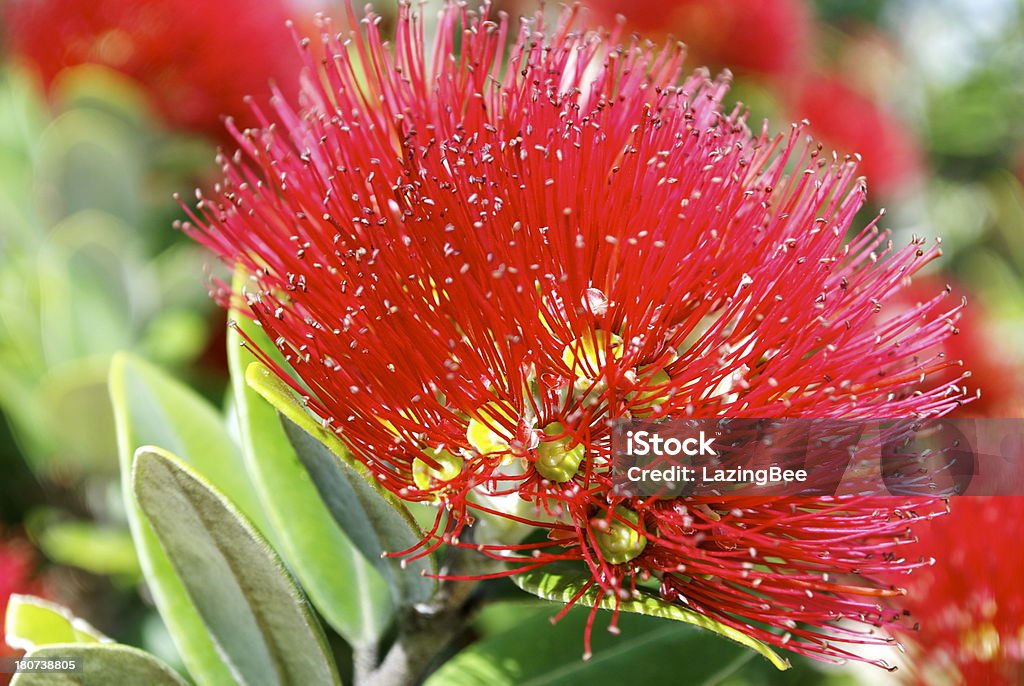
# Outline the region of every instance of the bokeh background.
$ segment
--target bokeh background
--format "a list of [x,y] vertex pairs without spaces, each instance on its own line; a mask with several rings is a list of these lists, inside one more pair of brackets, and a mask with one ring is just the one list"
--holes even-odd
[[[105,385],[110,356],[120,349],[137,351],[221,404],[225,399],[224,315],[206,297],[209,259],[171,226],[182,214],[174,195],[214,183],[216,149],[233,150],[222,117],[253,121],[243,96],[267,97],[272,83],[287,95],[296,89],[299,57],[285,19],[293,18],[297,35],[314,32],[313,13],[345,14],[328,0],[219,0],[0,0],[0,451],[0,615],[10,592],[36,592],[68,606],[123,642],[145,647],[174,663],[173,646],[146,596],[123,513],[118,484],[115,433]],[[1023,0],[590,0],[592,21],[655,41],[682,40],[689,46],[689,64],[735,74],[733,98],[749,107],[753,127],[766,117],[775,131],[806,118],[815,136],[840,155],[860,154],[871,197],[864,221],[885,209],[883,222],[901,243],[916,235],[943,238],[944,252],[907,298],[907,307],[948,284],[970,304],[947,354],[966,361],[980,397],[961,411],[974,416],[1024,417],[1024,6]],[[1024,662],[1024,546],[1020,546],[1024,509],[1011,497],[966,504],[921,538],[950,553],[931,572],[920,635],[905,637],[909,666],[892,675],[857,666],[829,669],[798,660],[796,669],[780,676],[753,662],[723,684],[1019,683]],[[536,10],[530,3],[503,0],[499,8],[514,14]],[[394,11],[390,3],[377,2],[385,18]]]

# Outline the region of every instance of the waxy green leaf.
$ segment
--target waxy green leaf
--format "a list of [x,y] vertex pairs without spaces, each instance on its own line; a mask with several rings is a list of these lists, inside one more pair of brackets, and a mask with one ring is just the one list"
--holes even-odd
[[[378,640],[390,623],[393,610],[387,583],[376,569],[355,547],[335,520],[288,439],[273,407],[245,383],[245,369],[257,358],[242,344],[243,334],[266,351],[274,349],[263,330],[242,313],[232,312],[237,323],[228,332],[228,354],[243,451],[254,487],[265,510],[281,554],[302,584],[311,601],[331,626],[352,643],[358,645]],[[242,280],[241,276],[236,281],[236,291],[240,291]]]
[[[761,654],[780,670],[788,669],[791,665],[767,645],[740,631],[706,616],[641,591],[640,597],[620,601],[606,594],[599,598],[600,590],[594,585],[575,600],[577,604],[587,607],[597,606],[632,613],[672,620],[701,627],[749,648]],[[513,576],[512,580],[522,589],[544,599],[566,603],[578,595],[589,580],[583,574],[564,574],[548,571],[534,570]]]
[[171,450],[221,490],[246,513],[256,513],[255,497],[251,493],[240,454],[225,432],[219,414],[203,400],[156,368],[132,355],[122,353],[115,356],[111,366],[110,389],[116,422],[122,486],[127,516],[144,576],[155,603],[191,676],[201,685],[217,686],[231,682],[234,678],[207,632],[200,616],[135,500],[130,479],[134,452],[143,445],[158,444]]
[[352,542],[389,582],[396,605],[409,606],[428,601],[436,588],[436,581],[426,575],[435,573],[434,561],[429,555],[406,563],[399,558],[384,556],[383,552],[396,552],[414,548],[422,537],[419,527],[401,501],[379,484],[365,466],[351,458],[346,448],[333,433],[323,428],[304,408],[287,385],[262,364],[252,363],[246,373],[247,382],[280,412],[286,434],[333,516]]
[[3,634],[7,644],[14,648],[28,651],[46,645],[58,643],[84,643],[111,642],[108,638],[85,621],[74,616],[67,608],[43,599],[27,595],[11,594],[7,608]]
[[137,500],[223,657],[237,682],[250,686],[320,685],[341,684],[325,638],[304,597],[266,541],[222,494],[170,453],[148,446],[137,451],[132,481]]
[[187,686],[187,682],[166,665],[148,653],[125,645],[92,643],[94,644],[59,644],[42,647],[27,654],[25,659],[44,660],[73,659],[81,665],[79,671],[61,673],[27,672],[16,674],[10,686],[107,686],[116,685],[175,686]]

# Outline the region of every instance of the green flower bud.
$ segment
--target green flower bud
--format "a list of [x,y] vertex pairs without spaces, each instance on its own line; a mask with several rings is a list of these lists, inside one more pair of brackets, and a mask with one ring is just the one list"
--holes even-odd
[[643,389],[632,393],[628,397],[631,402],[630,411],[637,416],[642,416],[653,413],[657,407],[664,407],[670,399],[670,389],[667,385],[671,382],[671,378],[663,369],[652,372],[652,366],[639,368],[638,372]]
[[560,437],[553,440],[542,440],[536,449],[537,457],[535,468],[544,478],[557,483],[563,483],[569,481],[574,475],[578,473],[580,464],[585,454],[585,446],[579,442],[573,445],[574,441],[573,437],[567,434],[566,426],[558,422],[554,422],[544,427],[543,432],[548,437]]
[[[637,513],[627,508],[620,506],[613,511],[619,519],[610,519],[603,516],[594,517],[590,521],[599,550],[603,558],[612,564],[622,564],[630,561],[638,557],[646,547],[647,538],[638,531],[639,517]],[[621,520],[631,523],[632,527]]]

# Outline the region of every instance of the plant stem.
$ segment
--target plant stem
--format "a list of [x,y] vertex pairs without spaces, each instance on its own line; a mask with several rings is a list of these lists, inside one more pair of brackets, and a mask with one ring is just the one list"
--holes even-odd
[[366,644],[353,646],[353,679],[355,684],[362,684],[367,683],[377,666],[378,654],[378,646],[376,641],[372,641]]
[[[367,672],[356,663],[356,686],[411,686],[421,681],[428,667],[437,657],[464,629],[467,615],[466,604],[479,582],[474,580],[465,581],[448,579],[440,582],[436,593],[429,604],[409,608],[399,620],[399,631],[397,639],[378,668]],[[463,576],[481,564],[479,557],[461,549],[454,549],[442,575]]]

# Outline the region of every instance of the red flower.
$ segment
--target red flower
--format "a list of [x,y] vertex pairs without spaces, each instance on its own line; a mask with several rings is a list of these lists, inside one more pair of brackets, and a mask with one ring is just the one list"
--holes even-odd
[[[0,539],[0,657],[18,654],[7,645],[4,636],[4,619],[9,599],[12,594],[19,593],[31,594],[37,592],[36,585],[31,579],[36,563],[35,557],[30,547],[19,539]],[[0,684],[9,683],[10,675],[0,674]]]
[[908,126],[868,96],[852,87],[845,79],[836,75],[810,75],[798,83],[792,98],[791,111],[810,120],[812,133],[834,147],[846,153],[856,153],[862,157],[862,171],[871,183],[888,195],[905,189],[920,178],[922,153]]
[[248,109],[242,102],[247,94],[266,98],[269,79],[290,90],[296,82],[299,60],[293,41],[285,25],[288,18],[288,4],[284,0],[193,2],[178,0],[10,0],[3,13],[7,38],[13,51],[35,65],[49,84],[64,68],[82,64],[99,64],[115,69],[135,80],[145,89],[169,124],[202,132],[223,133],[221,115],[247,116]]
[[[956,335],[946,338],[935,352],[941,351],[951,362],[971,359],[971,384],[980,395],[954,412],[958,415],[976,417],[1012,417],[1020,415],[1021,371],[1011,363],[1009,353],[1001,354],[993,326],[995,319],[974,294],[968,294],[969,307],[964,310],[958,323]],[[894,305],[904,311],[915,308],[946,284],[940,275],[917,279],[895,299]],[[927,387],[944,386],[955,381],[960,372],[955,366],[929,376]],[[950,287],[954,295],[965,292],[964,287],[958,284]]]
[[620,14],[625,17],[628,27],[651,38],[668,35],[686,43],[692,61],[717,68],[728,68],[736,71],[785,77],[801,69],[809,54],[813,24],[812,8],[803,0],[668,0],[640,2],[630,2],[623,0],[588,0],[587,4],[607,18]]
[[[524,24],[507,61],[502,58],[508,25],[447,4],[434,46],[424,45],[420,23],[403,4],[392,50],[369,19],[348,51],[325,29],[329,68],[307,76],[297,109],[278,96],[256,130],[235,133],[243,151],[222,163],[225,179],[185,229],[226,261],[251,272],[246,302],[298,375],[276,369],[384,484],[402,498],[442,502],[428,545],[456,544],[475,514],[484,510],[546,528],[552,540],[519,546],[475,540],[471,546],[515,566],[507,574],[559,560],[584,560],[600,593],[621,597],[650,575],[660,577],[662,595],[777,645],[825,659],[848,657],[851,644],[885,642],[880,635],[826,627],[846,618],[883,626],[896,618],[879,600],[900,591],[875,580],[881,571],[914,567],[900,554],[909,522],[935,508],[923,501],[917,514],[895,499],[711,500],[644,501],[612,495],[609,475],[610,425],[628,416],[885,417],[944,414],[960,402],[960,392],[949,384],[918,393],[916,383],[949,364],[923,352],[950,335],[957,308],[946,311],[942,293],[909,312],[880,322],[878,312],[937,251],[918,241],[894,251],[873,223],[845,241],[865,193],[852,162],[824,157],[797,126],[788,137],[749,132],[741,111],[721,112],[728,83],[701,72],[683,79],[681,50],[653,52],[636,44],[623,47],[576,26],[578,11],[568,9],[548,39],[540,19]],[[493,501],[520,503],[519,515]]]
[[1005,543],[1019,541],[1024,535],[1024,497],[963,497],[950,499],[951,513],[917,529],[921,540],[914,547],[914,553],[934,557],[934,564],[919,571],[905,581],[909,588],[906,604],[916,620],[915,630],[902,635],[908,644],[911,669],[909,680],[922,684],[937,683],[996,686],[1014,686],[1024,681],[1024,589],[1020,577],[1024,564],[1024,547]]

